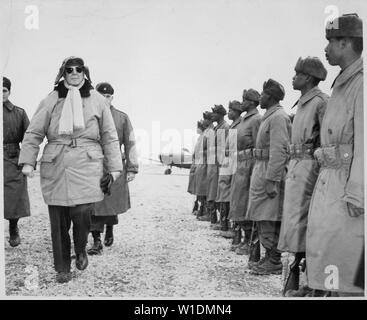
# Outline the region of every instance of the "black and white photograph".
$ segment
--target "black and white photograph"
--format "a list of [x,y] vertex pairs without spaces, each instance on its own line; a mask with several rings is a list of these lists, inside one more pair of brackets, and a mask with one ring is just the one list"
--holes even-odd
[[[3,291],[5,299],[187,299],[205,301],[220,299],[228,303],[190,311],[197,314],[231,314],[231,300],[272,299],[279,300],[364,299],[365,275],[365,201],[364,140],[363,26],[366,22],[367,3],[363,0],[342,1],[260,0],[0,0],[0,74],[3,84],[2,133],[3,218],[1,222],[3,245],[0,251]],[[171,311],[140,306],[133,314],[165,316]]]

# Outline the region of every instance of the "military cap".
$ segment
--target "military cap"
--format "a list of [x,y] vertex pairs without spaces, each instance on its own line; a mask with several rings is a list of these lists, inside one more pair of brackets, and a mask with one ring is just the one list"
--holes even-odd
[[325,80],[327,75],[327,71],[326,69],[319,58],[315,57],[306,57],[304,60],[300,57],[297,62],[295,67],[295,71],[297,72],[301,72],[312,76],[316,78],[321,80]]
[[247,89],[244,89],[243,92],[242,96],[243,100],[245,95],[246,95],[247,91]]
[[245,93],[243,98],[247,100],[256,102],[258,103],[260,99],[260,95],[259,92],[253,89],[248,89],[246,93]]
[[79,57],[73,56],[71,56],[63,60],[61,67],[59,68],[59,72],[55,80],[55,85],[59,82],[62,77],[63,77],[65,70],[66,67],[74,66],[78,66],[83,68],[85,75],[90,82],[92,82],[90,76],[89,68],[86,66],[85,65],[83,59]]
[[278,82],[272,79],[268,79],[270,80],[264,82],[263,87],[263,91],[279,101],[284,99],[285,93],[284,87]]
[[211,119],[212,115],[212,112],[208,111],[205,111],[203,114],[203,119],[207,120],[211,120],[212,118]]
[[237,111],[241,113],[243,112],[243,108],[241,103],[239,101],[235,100],[229,102],[229,109],[231,109]]
[[102,82],[96,85],[96,89],[99,93],[104,94],[108,94],[112,95],[114,94],[114,90],[110,83],[104,82]]
[[197,128],[201,129],[203,131],[205,129],[204,120],[200,120],[198,121],[197,122]]
[[225,108],[224,109],[223,105],[214,105],[214,107],[212,109],[213,113],[219,114],[224,116],[225,114],[226,116],[227,112]]
[[8,78],[4,77],[3,78],[3,87],[7,88],[10,92],[11,89],[11,82]]
[[358,37],[362,38],[363,34],[362,25],[363,25],[362,21],[356,13],[346,14],[336,18],[332,21],[329,21],[326,26],[326,38],[329,39],[335,37]]

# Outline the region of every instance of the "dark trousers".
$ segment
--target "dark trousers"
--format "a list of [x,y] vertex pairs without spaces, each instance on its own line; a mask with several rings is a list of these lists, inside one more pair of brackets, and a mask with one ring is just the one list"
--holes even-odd
[[277,247],[279,238],[281,222],[279,221],[258,221],[257,224],[259,238],[261,243],[265,248],[269,250]]
[[96,231],[102,233],[104,232],[104,226],[112,226],[118,224],[118,217],[117,215],[111,216],[98,216],[92,215],[91,218],[91,224],[90,231]]
[[72,221],[73,225],[73,233],[74,249],[76,254],[82,253],[85,249],[87,244],[91,221],[91,214],[93,213],[94,203],[90,204],[83,204],[72,207],[56,206],[48,206],[51,228],[51,232],[53,252],[55,270],[58,272],[70,272],[71,258],[70,254],[71,246],[69,231]]

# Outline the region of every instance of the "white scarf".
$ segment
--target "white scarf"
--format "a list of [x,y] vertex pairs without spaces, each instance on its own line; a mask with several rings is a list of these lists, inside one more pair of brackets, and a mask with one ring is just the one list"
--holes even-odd
[[80,85],[76,86],[71,86],[64,80],[64,84],[68,91],[67,95],[65,99],[63,107],[59,121],[59,128],[58,133],[61,135],[72,135],[74,129],[83,129],[85,128],[83,112],[83,104],[79,89],[83,86],[85,80],[83,80]]

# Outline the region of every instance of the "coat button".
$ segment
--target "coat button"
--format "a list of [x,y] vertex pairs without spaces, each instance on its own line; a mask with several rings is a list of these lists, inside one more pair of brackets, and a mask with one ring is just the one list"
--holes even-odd
[[332,134],[332,131],[329,127],[328,129],[328,133],[331,134]]
[[348,153],[344,153],[344,157],[346,158],[350,155]]

